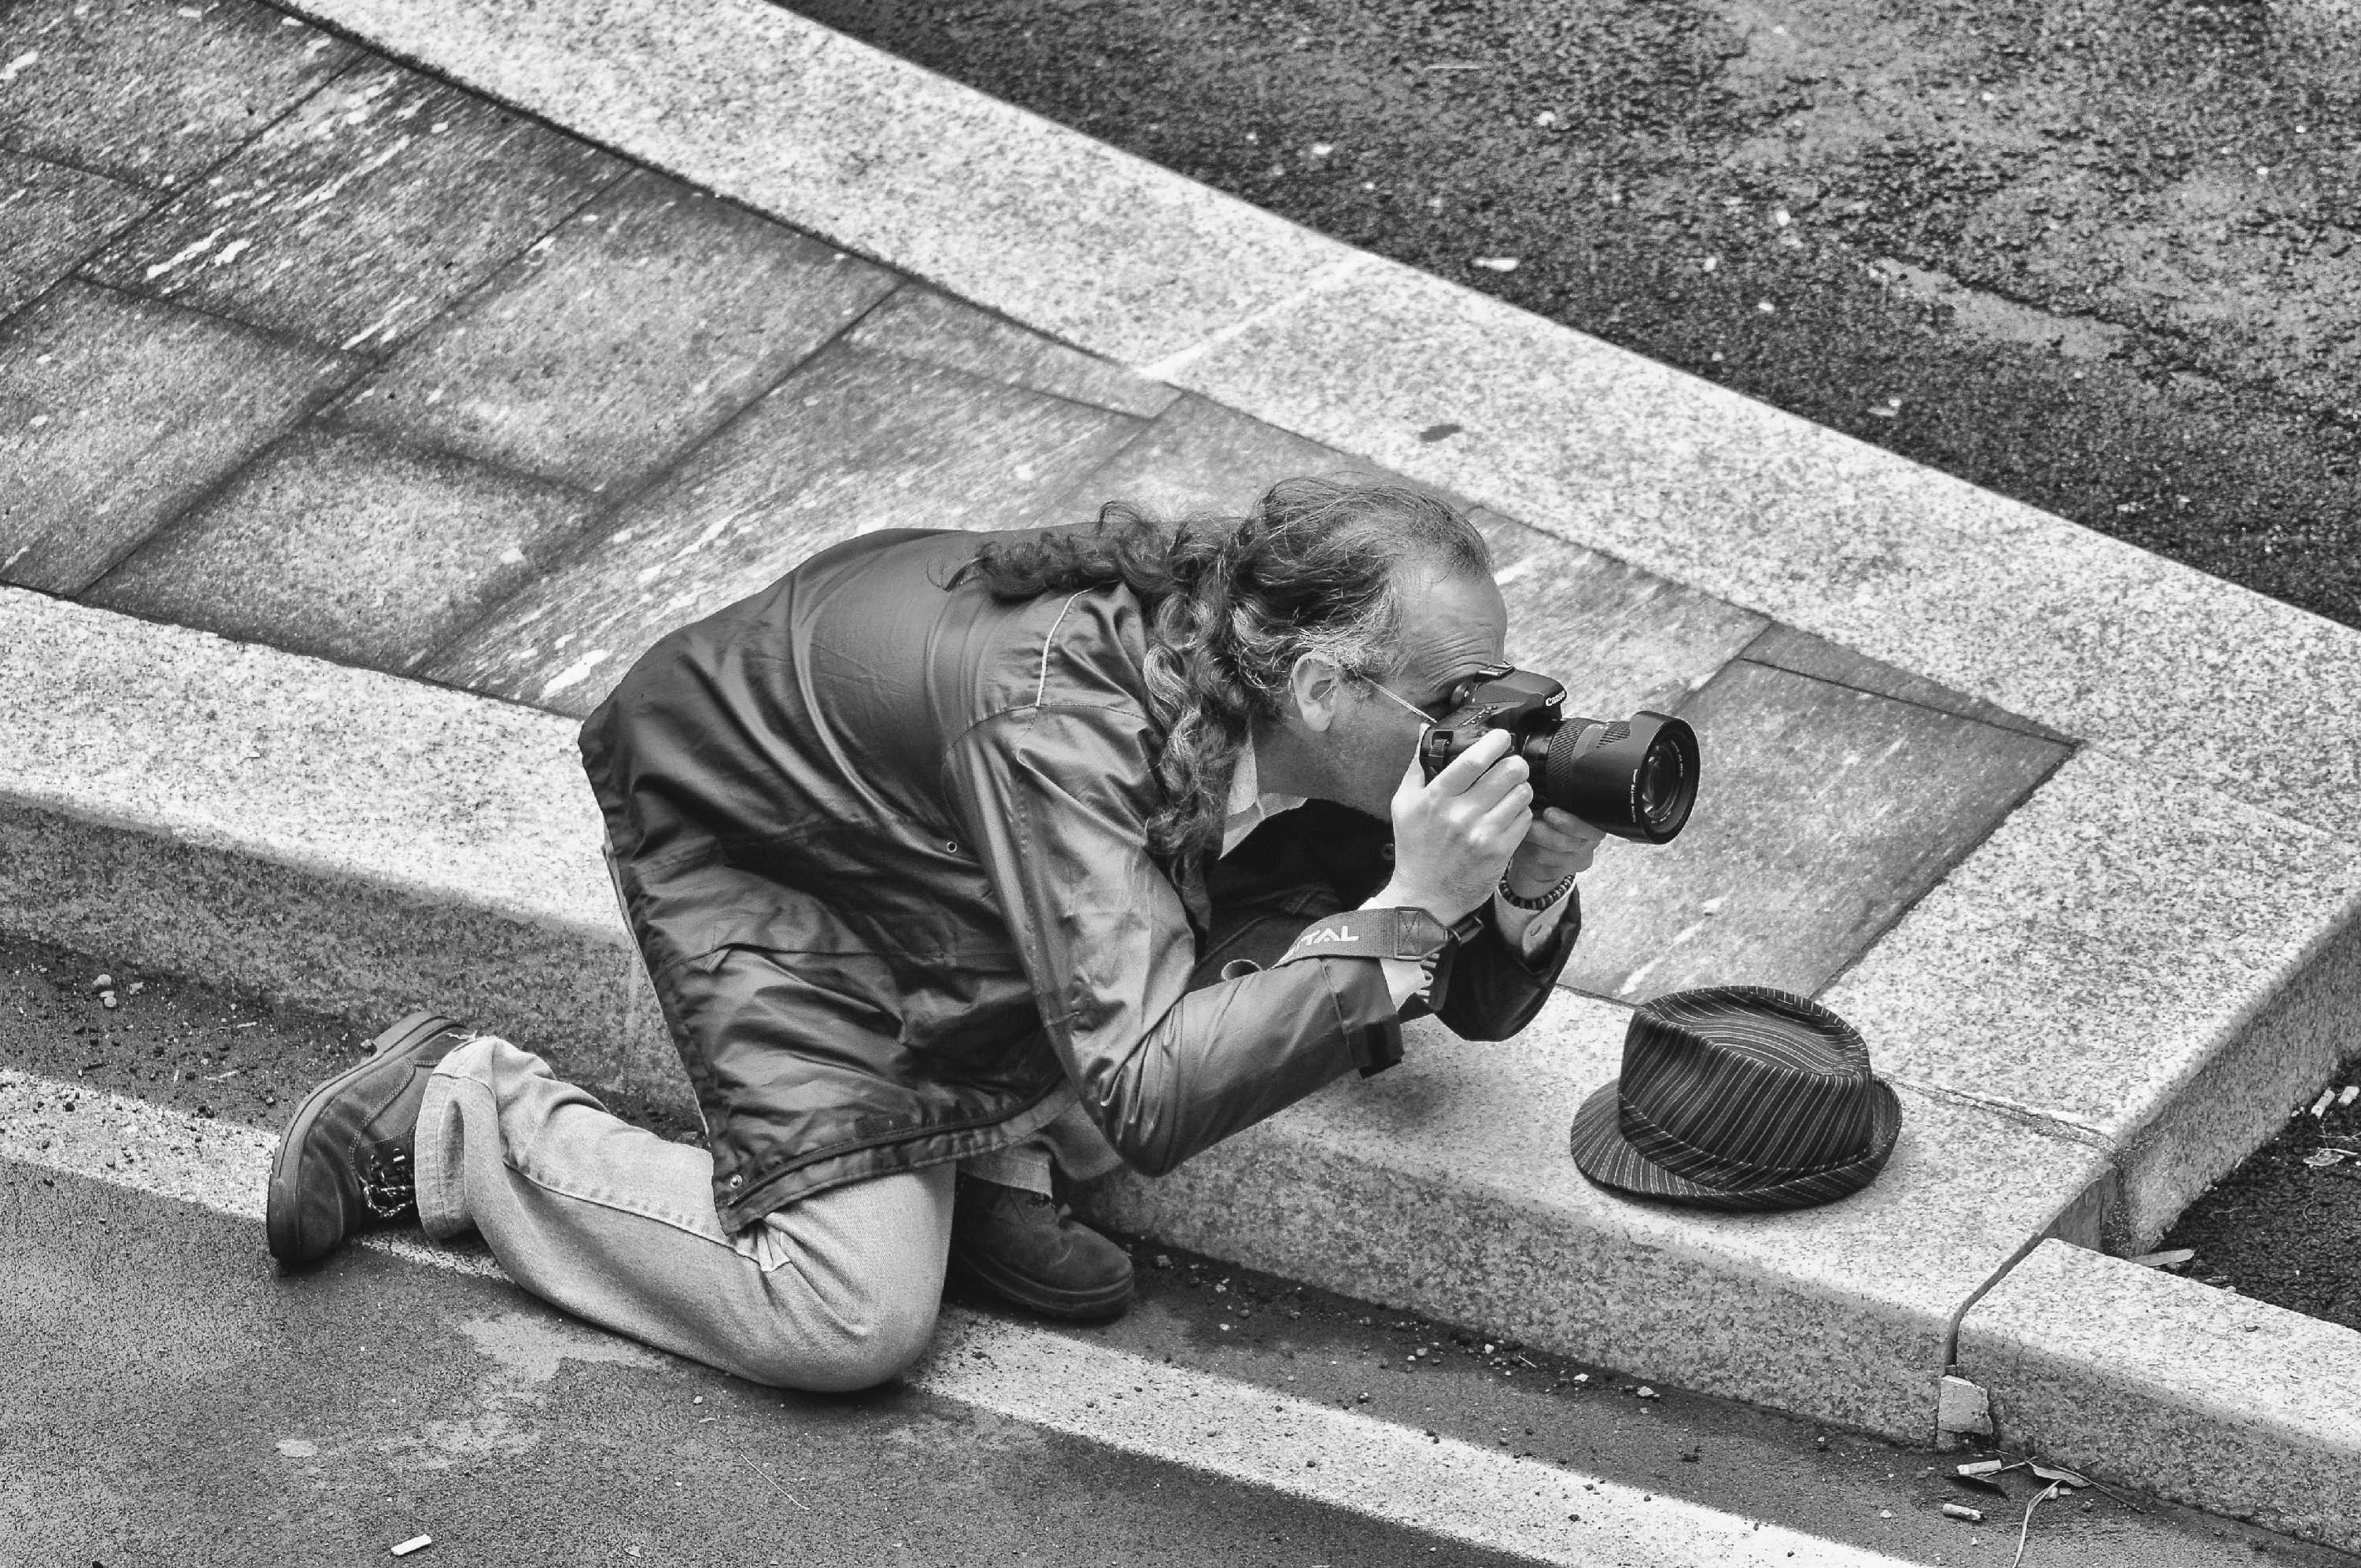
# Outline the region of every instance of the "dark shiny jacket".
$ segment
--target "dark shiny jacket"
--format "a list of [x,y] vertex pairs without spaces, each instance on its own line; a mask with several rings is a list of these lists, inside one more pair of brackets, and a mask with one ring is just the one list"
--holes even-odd
[[[895,531],[862,536],[813,557],[770,588],[662,640],[584,725],[580,746],[605,818],[622,900],[712,1135],[717,1207],[731,1230],[812,1191],[1011,1144],[1080,1098],[1115,1149],[1137,1169],[1158,1174],[1358,1066],[1370,1070],[1399,1056],[1399,1024],[1376,960],[1321,958],[1220,979],[1238,958],[1268,964],[1309,920],[1357,905],[1387,880],[1389,825],[1319,801],[1272,818],[1227,858],[1176,868],[1150,857],[1142,827],[1160,795],[1150,769],[1160,734],[1145,696],[1141,606],[1120,587],[1002,604],[979,587],[942,587],[984,536],[966,532]],[[1565,959],[1579,922],[1574,913],[1530,965],[1490,923],[1455,957],[1438,1013],[1462,1036],[1505,1038],[1532,1019]]]

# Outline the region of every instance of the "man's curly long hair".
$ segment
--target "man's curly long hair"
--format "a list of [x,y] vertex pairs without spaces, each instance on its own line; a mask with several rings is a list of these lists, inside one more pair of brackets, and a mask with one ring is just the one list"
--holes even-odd
[[1219,843],[1235,763],[1257,720],[1279,717],[1299,657],[1318,655],[1356,679],[1383,679],[1400,672],[1409,655],[1398,638],[1403,595],[1419,566],[1448,575],[1491,571],[1491,554],[1483,535],[1456,510],[1434,497],[1400,486],[1294,477],[1273,486],[1245,519],[1158,520],[1122,501],[1104,506],[1094,528],[991,542],[952,580],[975,579],[1003,601],[1121,584],[1132,589],[1148,615],[1147,686],[1154,718],[1166,730],[1154,767],[1166,799],[1147,823],[1150,852],[1170,860],[1203,852]]

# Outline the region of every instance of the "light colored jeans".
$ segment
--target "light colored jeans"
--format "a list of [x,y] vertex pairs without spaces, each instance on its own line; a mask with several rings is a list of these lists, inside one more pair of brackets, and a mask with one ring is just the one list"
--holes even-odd
[[601,1326],[763,1384],[814,1391],[855,1390],[891,1379],[920,1356],[932,1332],[944,1278],[952,1216],[954,1168],[949,1164],[855,1183],[796,1201],[733,1237],[721,1229],[712,1199],[710,1155],[622,1123],[584,1091],[557,1080],[540,1058],[496,1037],[480,1036],[449,1053],[429,1080],[417,1125],[415,1164],[419,1211],[428,1234],[438,1240],[478,1230],[505,1271],[532,1293]]

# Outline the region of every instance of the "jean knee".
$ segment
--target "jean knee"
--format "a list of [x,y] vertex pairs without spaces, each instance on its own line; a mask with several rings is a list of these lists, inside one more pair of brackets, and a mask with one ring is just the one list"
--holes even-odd
[[936,1299],[866,1301],[859,1312],[835,1314],[825,1327],[806,1321],[780,1333],[751,1358],[750,1376],[765,1384],[811,1392],[841,1393],[857,1391],[892,1381],[920,1358],[930,1342],[939,1312]]

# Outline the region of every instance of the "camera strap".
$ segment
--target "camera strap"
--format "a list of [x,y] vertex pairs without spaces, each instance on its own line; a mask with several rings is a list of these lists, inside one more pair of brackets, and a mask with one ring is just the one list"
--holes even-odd
[[[1460,927],[1447,927],[1424,909],[1397,907],[1347,911],[1321,918],[1305,927],[1277,961],[1281,964],[1310,958],[1354,957],[1431,962],[1468,933]],[[1471,927],[1472,919],[1460,923],[1462,927]]]

